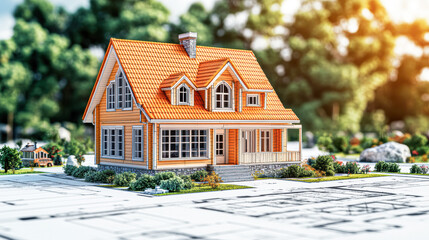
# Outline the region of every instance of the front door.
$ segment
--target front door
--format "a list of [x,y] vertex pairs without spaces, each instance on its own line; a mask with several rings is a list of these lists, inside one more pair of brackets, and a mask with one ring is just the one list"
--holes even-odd
[[216,132],[216,137],[215,141],[216,149],[215,154],[216,152],[216,164],[226,164],[225,150],[226,144],[225,131],[222,129],[217,129]]

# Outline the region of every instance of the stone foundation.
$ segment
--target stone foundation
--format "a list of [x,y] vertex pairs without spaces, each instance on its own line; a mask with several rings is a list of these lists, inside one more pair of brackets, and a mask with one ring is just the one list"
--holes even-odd
[[138,168],[129,167],[123,166],[118,166],[101,164],[99,165],[98,166],[98,170],[102,171],[103,170],[112,170],[116,172],[116,173],[131,172],[138,174],[145,174],[154,175],[159,172],[173,172],[177,174],[178,175],[189,175],[197,171],[202,170],[206,170],[208,169],[204,167],[196,168],[183,168],[171,169],[153,170]]
[[272,164],[259,164],[245,165],[249,167],[253,175],[256,171],[263,172],[271,171],[277,169],[285,168],[292,165],[300,165],[300,162],[296,162],[298,163],[284,163],[278,164],[280,163]]

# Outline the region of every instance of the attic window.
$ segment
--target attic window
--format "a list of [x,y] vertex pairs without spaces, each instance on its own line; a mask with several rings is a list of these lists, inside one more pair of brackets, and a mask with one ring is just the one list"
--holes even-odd
[[225,83],[221,83],[216,87],[215,94],[215,108],[218,109],[231,109],[231,91],[229,86]]
[[178,100],[179,105],[189,105],[190,94],[190,90],[188,86],[186,84],[182,84],[178,89],[178,94],[179,102]]
[[247,97],[247,106],[260,106],[259,99],[259,94],[248,94]]
[[132,98],[131,91],[130,87],[125,79],[124,75],[121,70],[118,70],[118,72],[115,78],[117,90],[116,91],[117,97],[116,95],[117,104],[116,102],[117,109],[127,110],[131,110],[132,108]]
[[107,88],[107,110],[115,110],[116,103],[115,98],[115,81],[112,81],[108,87]]

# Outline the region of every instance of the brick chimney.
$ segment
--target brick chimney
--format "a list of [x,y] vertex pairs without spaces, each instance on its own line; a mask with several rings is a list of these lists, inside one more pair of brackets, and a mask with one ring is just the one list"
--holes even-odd
[[197,33],[193,32],[189,32],[187,33],[179,34],[179,38],[180,44],[184,47],[190,58],[195,58],[196,56],[196,47]]

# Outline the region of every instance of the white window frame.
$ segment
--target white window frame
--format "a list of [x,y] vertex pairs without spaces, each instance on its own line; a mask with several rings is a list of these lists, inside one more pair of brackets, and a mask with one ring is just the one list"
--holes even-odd
[[[116,88],[115,81],[111,81],[108,86],[106,92],[106,111],[116,111],[116,105],[117,107],[116,98]],[[112,106],[112,107],[109,106],[113,105]]]
[[[132,160],[135,161],[143,161],[144,159],[144,130],[143,126],[133,126],[132,129]],[[136,156],[137,154],[137,146],[139,145],[141,150],[140,151],[141,156],[140,157]],[[137,135],[137,131],[141,131],[140,136]],[[137,137],[140,137],[140,141],[136,141],[138,140]]]
[[[125,74],[121,71],[123,70],[119,69],[116,74],[115,78],[116,84],[116,90],[115,94],[116,104],[116,109],[128,110],[132,110],[132,99],[133,101],[131,90],[127,80],[126,81]],[[121,89],[121,94],[120,92]]]
[[[160,151],[160,156],[161,160],[194,160],[209,159],[209,139],[210,129],[161,129],[160,140],[161,144]],[[177,151],[171,151],[171,131],[178,131],[178,135],[175,135],[179,142],[173,142],[178,144],[178,157],[171,157],[171,153]],[[194,151],[193,147],[195,143],[197,146],[196,151],[198,156],[193,156]],[[184,152],[189,152],[189,157],[183,157],[182,154]],[[182,149],[187,143],[189,147],[184,149]],[[205,144],[205,150],[202,150],[202,144]],[[168,157],[164,157],[164,153],[168,152]],[[168,145],[167,149],[164,149],[164,145]],[[202,134],[201,131],[205,131],[205,134]],[[164,135],[167,131],[169,135]],[[205,141],[201,139],[205,137]],[[188,131],[189,135],[185,133]]]
[[[214,104],[213,102],[214,108],[212,109],[216,110],[221,111],[233,111],[233,99],[232,101],[233,96],[232,89],[227,82],[223,81],[222,81],[216,85],[212,94],[214,94]],[[225,85],[228,90],[228,93],[217,93],[217,89],[222,86],[220,85]],[[225,104],[224,96],[227,95],[228,95],[229,99],[228,100],[228,107],[224,107],[224,102]],[[220,99],[221,105],[221,107],[217,107],[217,102],[218,104],[217,96],[220,95],[221,95],[221,101]]]
[[[260,150],[261,152],[273,152],[273,131],[271,130],[262,130],[261,128],[260,133]],[[269,146],[268,151],[267,151],[266,144],[268,139],[269,143]],[[262,132],[265,132],[264,137],[262,137]],[[266,134],[268,131],[269,135],[267,138]],[[264,149],[264,151],[262,150]],[[264,148],[263,147],[264,145]]]
[[256,152],[256,131],[254,130],[242,130],[242,137],[241,135],[242,141],[242,152],[245,153],[252,153]]
[[[124,127],[122,126],[101,126],[101,157],[106,158],[116,159],[120,159],[123,160],[125,155],[124,151]],[[112,147],[112,130],[115,130],[115,142],[114,140],[115,150],[114,148],[115,154],[113,155],[111,154],[112,150],[111,145]],[[106,142],[105,137],[106,137],[105,132],[106,130],[107,132],[107,142]],[[119,154],[120,148],[122,149],[122,155]],[[122,135],[118,134],[120,129],[122,131]],[[118,140],[122,137],[122,142]],[[107,143],[107,148],[106,150],[105,144],[106,143]]]
[[[247,94],[246,100],[247,98],[246,105],[247,106],[261,107],[260,106],[260,95],[258,94]],[[251,98],[255,98],[255,103],[251,103]]]
[[[191,93],[189,86],[188,88],[187,84],[183,83],[177,89],[177,101],[178,105],[190,105],[190,98],[191,96],[190,91]],[[181,92],[180,92],[183,87],[185,88],[185,92],[186,98],[187,101],[181,101]]]

